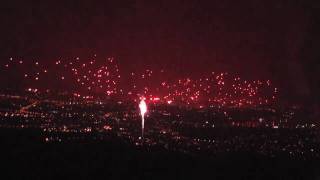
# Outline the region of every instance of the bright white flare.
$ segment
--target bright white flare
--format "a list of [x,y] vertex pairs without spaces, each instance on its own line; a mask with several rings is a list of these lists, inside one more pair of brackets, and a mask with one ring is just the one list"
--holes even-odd
[[139,106],[140,110],[140,112],[142,119],[142,136],[143,138],[144,130],[144,116],[147,111],[147,106],[143,98],[140,102]]
[[141,116],[145,116],[144,115],[147,111],[147,107],[145,102],[143,98],[140,102],[139,106],[140,110]]

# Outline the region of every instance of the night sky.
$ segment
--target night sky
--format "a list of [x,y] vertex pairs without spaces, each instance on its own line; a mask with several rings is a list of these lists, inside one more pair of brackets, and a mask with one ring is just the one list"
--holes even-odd
[[[104,1],[99,3],[90,1],[70,1],[66,2],[28,1],[23,2],[15,1],[1,2],[0,13],[1,24],[0,35],[1,61],[5,61],[10,57],[29,59],[37,58],[40,62],[54,61],[58,58],[73,57],[86,57],[95,54],[99,56],[112,56],[119,60],[120,67],[126,71],[149,68],[165,68],[173,78],[180,76],[197,76],[203,72],[220,71],[228,71],[249,79],[271,79],[284,92],[286,100],[319,102],[319,47],[320,33],[319,18],[320,6],[316,1],[312,2],[276,0],[256,1],[252,0],[236,1],[219,1],[207,0],[203,1],[163,0],[152,1],[148,0],[127,0],[125,1]],[[7,78],[0,70],[2,82]]]

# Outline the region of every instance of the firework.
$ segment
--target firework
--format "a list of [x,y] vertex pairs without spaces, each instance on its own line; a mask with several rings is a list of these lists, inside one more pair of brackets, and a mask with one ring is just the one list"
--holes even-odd
[[147,111],[147,106],[145,101],[144,98],[142,98],[139,105],[141,118],[142,120],[142,133],[141,135],[143,139],[144,135],[144,120],[145,120],[144,118],[145,114]]
[[143,71],[124,73],[120,74],[120,69],[115,58],[111,57],[101,59],[94,56],[88,59],[81,59],[78,57],[74,59],[68,60],[59,59],[51,63],[44,64],[34,60],[29,61],[11,58],[3,64],[4,70],[12,73],[21,72],[21,78],[26,86],[36,88],[40,90],[45,81],[50,81],[54,79],[69,89],[74,89],[78,97],[85,97],[103,93],[107,96],[130,100],[139,101],[138,97],[144,96],[151,103],[179,104],[184,105],[201,107],[208,106],[219,106],[246,107],[273,104],[277,99],[278,89],[274,87],[270,80],[245,80],[240,77],[227,72],[212,72],[199,78],[187,77],[182,78],[174,77],[164,78],[167,73],[166,70],[155,70],[147,69]]

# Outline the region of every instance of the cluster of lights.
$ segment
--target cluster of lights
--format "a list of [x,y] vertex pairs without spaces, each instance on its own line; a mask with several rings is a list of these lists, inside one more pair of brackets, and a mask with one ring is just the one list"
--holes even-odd
[[[113,57],[102,60],[97,60],[96,55],[88,60],[83,60],[78,57],[72,60],[57,60],[53,64],[46,67],[37,61],[31,62],[32,66],[28,67],[28,71],[24,72],[22,77],[36,83],[44,75],[54,74],[54,77],[61,81],[65,81],[72,84],[76,84],[78,88],[76,93],[78,97],[94,93],[103,93],[109,96],[113,96],[131,99],[138,101],[138,97],[144,96],[149,100],[153,102],[164,102],[169,104],[178,103],[189,105],[199,105],[202,107],[208,105],[231,106],[252,106],[269,104],[275,102],[277,97],[278,89],[272,86],[271,80],[242,80],[240,77],[231,75],[228,73],[217,73],[213,72],[200,78],[196,79],[191,77],[183,78],[174,78],[170,80],[161,80],[161,77],[165,74],[165,70],[154,71],[149,69],[137,72],[132,72],[125,74],[120,74],[119,66]],[[8,62],[3,66],[7,69],[22,66],[25,62],[21,60],[17,60],[10,58]],[[48,70],[54,66],[55,70]]]
[[90,61],[87,63],[80,63],[79,60],[78,60],[74,62],[70,62],[68,67],[70,68],[75,79],[78,84],[83,87],[87,90],[89,91],[100,92],[104,93],[110,96],[117,93],[119,91],[118,84],[119,86],[120,76],[119,69],[113,58],[107,58],[102,66],[95,62],[97,61],[95,59]]

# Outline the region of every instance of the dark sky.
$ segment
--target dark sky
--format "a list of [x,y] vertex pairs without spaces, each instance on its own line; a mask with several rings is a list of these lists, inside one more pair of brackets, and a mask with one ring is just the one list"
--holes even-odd
[[223,1],[207,0],[201,1],[165,0],[147,0],[103,1],[99,2],[77,0],[73,1],[50,2],[46,1],[27,1],[23,2],[15,1],[1,2],[0,57],[4,59],[9,57],[38,58],[43,61],[53,60],[60,57],[88,56],[96,53],[103,56],[116,56],[123,68],[143,69],[147,67],[163,67],[172,71],[172,76],[183,75],[198,75],[204,72],[215,71],[228,71],[249,78],[271,79],[287,93],[288,97],[302,99],[316,97],[318,101],[319,79],[319,51],[319,7],[318,3],[309,1],[281,0],[263,0]]

